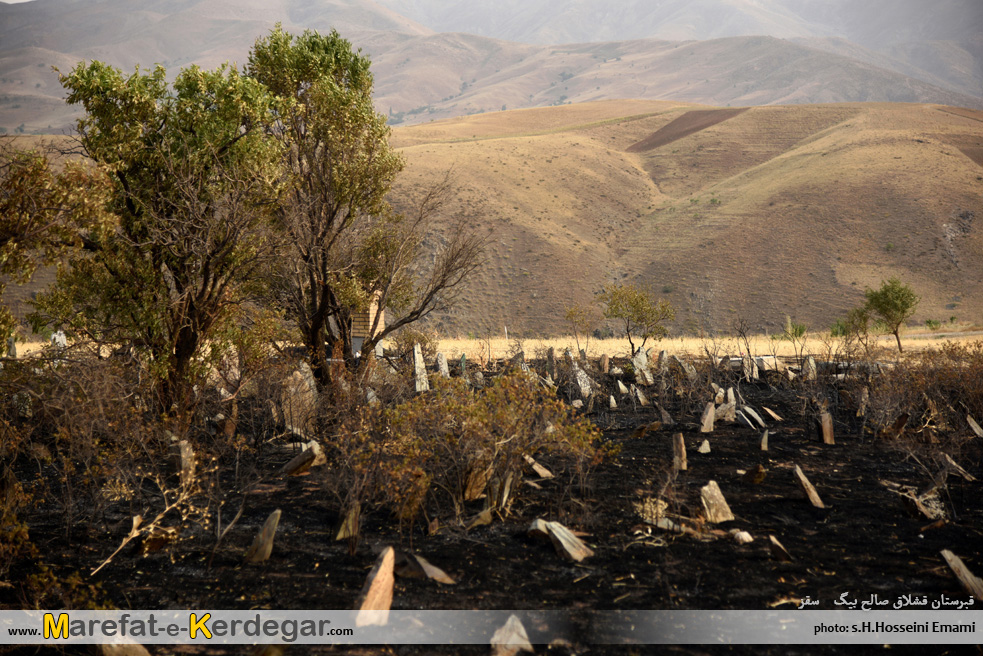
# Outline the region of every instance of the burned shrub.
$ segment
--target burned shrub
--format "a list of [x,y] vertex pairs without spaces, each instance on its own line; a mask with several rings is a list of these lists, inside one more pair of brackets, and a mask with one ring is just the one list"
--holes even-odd
[[907,431],[919,435],[926,441],[938,441],[946,446],[956,446],[972,435],[967,419],[967,414],[979,420],[983,415],[983,340],[970,344],[945,343],[941,348],[908,355],[881,375],[873,378],[870,394],[869,410],[873,426],[879,430],[892,425],[901,415],[908,414]]
[[355,508],[373,505],[391,510],[403,522],[411,522],[423,512],[431,518],[451,511],[456,518],[463,514],[467,503],[484,496],[491,507],[507,505],[505,490],[510,490],[512,499],[519,491],[519,474],[526,455],[542,454],[557,473],[581,476],[604,455],[598,445],[599,431],[584,419],[576,417],[567,405],[522,374],[496,377],[483,391],[472,391],[462,379],[437,379],[431,392],[392,407],[366,406],[340,429],[328,446],[329,466],[324,479],[346,515]]

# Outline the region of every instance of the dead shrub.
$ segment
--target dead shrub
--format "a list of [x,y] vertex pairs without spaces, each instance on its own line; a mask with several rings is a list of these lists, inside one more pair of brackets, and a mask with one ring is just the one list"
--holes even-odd
[[[413,522],[421,513],[431,517],[450,512],[460,519],[468,502],[510,485],[513,499],[519,492],[519,474],[526,455],[542,455],[557,474],[583,476],[604,454],[598,447],[599,431],[585,420],[575,416],[567,405],[521,373],[498,377],[481,391],[472,391],[462,379],[436,379],[430,392],[385,409],[381,405],[365,407],[339,430],[328,446],[329,463],[324,480],[346,514],[353,508],[372,505],[392,511],[402,522]],[[494,506],[500,499],[488,499]]]
[[875,429],[879,431],[890,426],[903,414],[909,415],[906,432],[928,442],[937,441],[945,448],[958,446],[972,435],[966,417],[971,414],[978,422],[983,415],[983,340],[969,344],[946,343],[939,349],[907,355],[879,376],[872,377],[869,407],[870,418]]
[[439,346],[439,336],[435,330],[428,330],[411,326],[405,326],[397,331],[390,340],[390,348],[395,359],[401,362],[412,362],[414,345],[419,343],[425,361],[432,361],[436,356]]

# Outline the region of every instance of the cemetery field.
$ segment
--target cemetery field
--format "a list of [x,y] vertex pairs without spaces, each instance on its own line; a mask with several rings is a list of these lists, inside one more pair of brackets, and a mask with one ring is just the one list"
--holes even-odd
[[[888,378],[841,377],[820,362],[813,381],[807,365],[791,368],[798,376],[762,369],[752,381],[738,368],[710,369],[692,359],[694,379],[682,365],[652,366],[653,381],[636,380],[626,359],[611,359],[607,374],[594,358],[580,365],[595,389],[579,412],[600,429],[606,454],[581,477],[566,475],[551,452],[533,453],[536,463],[518,472],[508,493],[481,487],[456,513],[437,513],[402,522],[382,508],[363,507],[359,540],[336,539],[346,520],[330,490],[331,462],[285,476],[282,468],[301,451],[281,435],[244,436],[236,449],[209,463],[198,461],[198,475],[216,482],[183,513],[167,514],[157,530],[127,542],[134,514],[150,519],[161,509],[152,491],[106,486],[98,497],[98,510],[79,522],[51,492],[61,489],[53,457],[39,444],[11,463],[11,472],[36,502],[19,511],[38,554],[12,563],[0,586],[0,604],[9,609],[31,605],[30,578],[40,576],[36,558],[50,568],[48,598],[70,605],[146,609],[355,609],[370,571],[386,546],[397,549],[392,609],[566,609],[589,636],[585,611],[643,609],[797,609],[808,598],[820,610],[837,610],[841,599],[894,601],[907,594],[966,602],[983,569],[983,441],[966,416],[980,411],[952,390],[953,413],[938,405],[934,415],[915,399],[898,422],[898,405],[887,396]],[[548,626],[526,626],[538,654],[662,654],[662,648],[551,642]],[[297,653],[404,654],[488,654],[488,646],[376,648],[297,647]],[[574,533],[569,548],[581,561],[528,530],[536,519],[557,522]],[[269,558],[250,564],[245,556],[273,511],[281,513]],[[789,653],[789,646],[719,648],[680,646],[671,653]],[[553,374],[564,402],[582,401],[571,370],[558,362]],[[404,561],[410,552],[444,572],[441,582],[423,577]],[[149,653],[244,653],[248,651],[150,646]],[[482,368],[486,383],[502,375],[508,365],[498,359]],[[961,580],[942,554],[954,553],[972,574]],[[857,653],[849,648],[812,646],[801,653]],[[548,361],[531,359],[526,363],[538,376],[547,373]],[[865,652],[908,653],[879,646]],[[468,374],[473,381],[479,368],[472,359]],[[715,486],[723,498],[708,496]]]

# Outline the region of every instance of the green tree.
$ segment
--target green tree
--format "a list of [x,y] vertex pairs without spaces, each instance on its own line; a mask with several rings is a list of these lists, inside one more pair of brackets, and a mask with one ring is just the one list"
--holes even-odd
[[588,349],[591,333],[597,326],[602,318],[602,314],[595,304],[576,304],[567,308],[565,312],[565,318],[573,330],[578,352],[580,348],[579,338],[581,334],[585,337],[584,350]]
[[[287,187],[278,207],[278,222],[287,242],[276,280],[276,300],[298,326],[316,376],[323,383],[330,378],[329,356],[339,350],[351,368],[368,361],[377,342],[401,327],[448,307],[468,275],[481,263],[482,242],[461,222],[447,231],[444,246],[434,255],[423,246],[431,221],[451,187],[448,179],[424,191],[415,210],[405,215],[394,211],[387,198],[405,161],[390,145],[386,117],[374,111],[370,62],[334,31],[325,36],[308,30],[297,38],[278,27],[255,43],[246,70],[280,99],[280,110],[268,130],[283,146],[283,166]],[[352,319],[356,313],[365,311],[374,302],[378,308],[371,336],[363,341],[359,359],[352,347]]]
[[83,238],[84,249],[74,256],[49,292],[39,296],[33,322],[62,325],[101,344],[129,344],[142,354],[155,375],[160,410],[183,412],[192,407],[191,386],[204,374],[210,355],[217,356],[223,343],[211,339],[225,323],[232,320],[261,277],[264,265],[273,257],[273,242],[267,229],[280,156],[279,144],[268,138],[262,128],[268,123],[272,100],[261,84],[225,66],[211,72],[193,66],[180,72],[170,87],[162,67],[126,76],[119,70],[96,61],[60,76],[70,104],[81,104],[86,112],[78,122],[79,139],[85,154],[111,174],[108,206],[116,217],[111,229]]
[[629,284],[612,283],[606,286],[602,292],[597,295],[597,299],[603,306],[604,318],[621,320],[633,355],[636,351],[633,336],[642,338],[639,348],[643,348],[649,338],[660,339],[668,335],[668,330],[662,323],[675,319],[675,310],[665,299],[658,299],[648,292],[638,289],[635,285]]
[[889,330],[896,338],[899,352],[903,352],[900,336],[900,329],[914,313],[920,299],[909,286],[904,284],[897,278],[892,278],[882,284],[880,288],[876,290],[869,288],[865,289],[866,303],[866,309],[880,317]]
[[[80,245],[82,236],[104,229],[112,219],[105,209],[108,196],[108,178],[101,169],[83,162],[70,161],[58,172],[50,164],[51,145],[41,144],[29,151],[17,148],[12,138],[5,137],[0,140],[0,261],[0,301],[8,279],[21,284],[28,282],[40,265],[53,263],[71,247]],[[14,317],[8,308],[0,304],[0,353],[5,352],[7,340],[15,328]]]

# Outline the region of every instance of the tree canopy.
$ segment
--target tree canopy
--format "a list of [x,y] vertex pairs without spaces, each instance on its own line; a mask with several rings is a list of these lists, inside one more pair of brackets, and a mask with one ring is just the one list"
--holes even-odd
[[[424,258],[423,242],[432,218],[450,188],[446,180],[425,191],[415,211],[407,216],[395,212],[388,201],[396,176],[404,167],[403,159],[390,145],[386,117],[376,112],[372,100],[372,79],[369,61],[334,31],[325,36],[310,30],[295,38],[278,27],[257,42],[251,52],[246,72],[276,95],[278,110],[267,131],[282,145],[285,190],[276,209],[286,246],[275,279],[275,297],[298,327],[316,376],[324,383],[330,376],[329,360],[337,351],[351,367],[366,361],[379,340],[401,327],[448,306],[459,286],[480,263],[481,241],[461,223],[447,230],[446,245],[432,258]],[[368,309],[371,303],[379,309],[358,354],[353,349],[353,316]]]
[[920,300],[912,289],[898,278],[894,277],[882,283],[881,287],[875,290],[870,288],[865,289],[866,303],[866,309],[879,317],[896,338],[899,352],[903,351],[900,336],[900,331],[905,322],[913,315]]
[[637,351],[632,337],[641,337],[642,341],[638,348],[643,348],[649,338],[660,339],[668,334],[668,329],[662,324],[675,318],[675,312],[671,305],[663,299],[659,299],[631,284],[611,283],[605,287],[603,291],[597,295],[597,299],[603,306],[604,318],[620,320],[629,343],[632,355]]
[[164,410],[186,407],[190,403],[189,390],[202,371],[200,366],[219,345],[208,341],[218,326],[232,317],[273,252],[269,221],[277,184],[280,144],[267,138],[262,128],[270,121],[273,100],[262,84],[225,66],[210,72],[194,67],[183,69],[169,86],[162,67],[125,76],[120,70],[97,61],[80,65],[59,79],[69,92],[67,102],[82,105],[86,113],[78,122],[79,139],[85,154],[105,171],[110,181],[106,205],[115,219],[106,230],[84,236],[83,248],[60,273],[53,288],[39,297],[34,322],[65,326],[100,343],[130,345],[145,355],[159,381],[158,400]]

